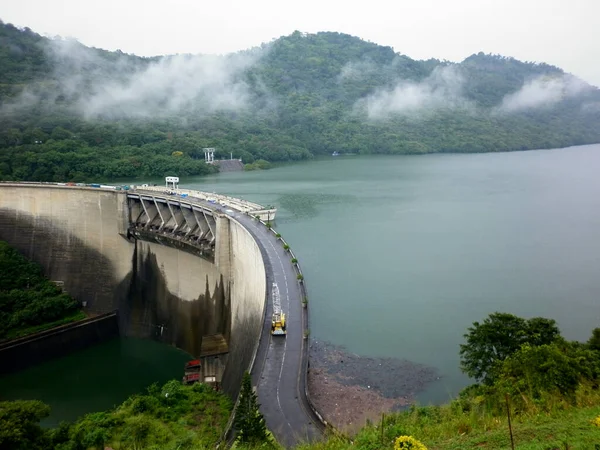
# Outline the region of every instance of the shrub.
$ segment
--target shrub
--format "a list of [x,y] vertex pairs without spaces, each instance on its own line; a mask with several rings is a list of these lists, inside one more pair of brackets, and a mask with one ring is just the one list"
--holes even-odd
[[158,401],[156,398],[148,396],[141,396],[134,399],[132,405],[132,412],[135,414],[141,414],[147,412],[153,412],[158,406]]
[[414,450],[428,450],[422,443],[411,436],[401,436],[396,439],[394,446],[394,450],[409,450],[407,449]]

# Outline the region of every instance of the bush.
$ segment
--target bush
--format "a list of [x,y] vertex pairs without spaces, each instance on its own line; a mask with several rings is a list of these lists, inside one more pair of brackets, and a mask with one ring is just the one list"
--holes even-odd
[[135,397],[133,402],[131,406],[131,409],[134,414],[151,413],[156,410],[159,406],[159,401],[155,397],[147,396],[142,396],[138,397]]
[[411,436],[399,436],[395,441],[394,446],[394,450],[427,450],[427,448],[420,442]]

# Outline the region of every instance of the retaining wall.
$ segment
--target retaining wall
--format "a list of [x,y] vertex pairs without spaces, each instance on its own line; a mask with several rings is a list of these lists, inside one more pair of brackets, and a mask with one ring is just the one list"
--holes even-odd
[[0,344],[0,373],[7,373],[17,371],[45,361],[71,353],[119,336],[118,318],[116,312],[112,312],[103,315],[68,324],[21,338],[5,342]]

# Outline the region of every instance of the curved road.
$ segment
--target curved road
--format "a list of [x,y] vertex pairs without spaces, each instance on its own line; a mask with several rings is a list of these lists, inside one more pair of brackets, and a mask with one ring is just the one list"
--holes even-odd
[[[186,200],[216,209],[234,218],[248,230],[259,246],[265,265],[268,300],[258,349],[252,372],[253,385],[257,387],[258,400],[268,428],[275,436],[279,443],[285,447],[290,448],[300,443],[319,439],[323,435],[324,426],[309,405],[305,392],[306,380],[305,364],[307,363],[304,346],[309,342],[304,339],[304,311],[302,307],[302,295],[291,260],[290,254],[284,250],[282,244],[264,224],[239,211],[190,196]],[[280,291],[282,309],[286,316],[287,337],[270,335],[272,308],[271,290],[273,282],[277,283]]]
[[[258,399],[268,428],[282,445],[289,448],[301,442],[314,441],[323,435],[323,426],[309,406],[305,393],[305,373],[303,369],[303,353],[308,341],[303,338],[303,318],[302,295],[290,257],[274,234],[260,222],[244,214],[227,209],[224,211],[240,222],[253,236],[261,249],[266,268],[267,278],[267,287],[269,299],[265,313],[265,319],[259,347],[252,375],[254,384],[257,388]],[[287,337],[271,336],[270,331],[272,308],[271,289],[273,281],[277,283],[280,291],[282,309],[286,316]]]

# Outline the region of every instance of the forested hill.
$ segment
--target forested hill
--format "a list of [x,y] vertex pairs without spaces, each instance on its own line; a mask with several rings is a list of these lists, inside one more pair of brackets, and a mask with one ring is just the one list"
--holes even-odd
[[432,59],[419,62],[385,47],[344,34],[328,32],[309,34],[297,32],[250,50],[224,56],[182,55],[148,58],[86,47],[74,41],[44,38],[31,31],[0,22],[0,179],[75,181],[123,177],[203,174],[214,170],[203,163],[202,147],[217,147],[217,157],[232,154],[250,163],[259,158],[271,161],[296,160],[329,153],[390,153],[481,152],[546,148],[600,142],[600,91],[581,80],[551,65],[527,63],[496,55],[474,54],[458,64]]

